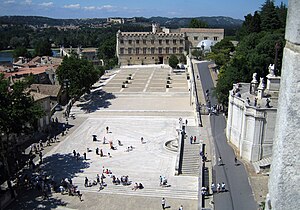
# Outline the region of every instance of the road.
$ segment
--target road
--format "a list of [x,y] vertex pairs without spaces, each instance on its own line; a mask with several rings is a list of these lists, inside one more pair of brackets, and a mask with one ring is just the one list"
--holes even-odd
[[[220,183],[224,182],[226,185],[227,192],[219,193],[214,195],[215,210],[254,210],[258,208],[258,206],[254,199],[252,192],[251,186],[249,185],[248,176],[244,166],[241,162],[238,161],[238,165],[235,165],[234,159],[235,155],[233,149],[227,144],[225,133],[226,123],[225,119],[223,115],[211,115],[210,120],[212,132],[213,142],[215,149],[216,160],[218,157],[222,157],[223,165],[219,167],[217,163],[213,168],[213,183]],[[203,91],[208,89],[210,93],[209,96],[212,105],[217,104],[216,98],[212,96],[211,91],[214,86],[211,75],[208,68],[208,62],[205,62],[197,64]]]

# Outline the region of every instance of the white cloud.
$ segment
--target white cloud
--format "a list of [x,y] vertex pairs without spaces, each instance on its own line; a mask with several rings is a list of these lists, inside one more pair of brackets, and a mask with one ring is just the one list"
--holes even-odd
[[38,5],[45,7],[49,7],[53,6],[53,2],[44,2]]
[[85,10],[93,10],[98,9],[94,6],[87,6],[82,8]]
[[71,4],[69,5],[64,5],[64,8],[73,9],[79,9],[80,8],[80,4]]
[[4,1],[5,4],[11,4],[16,2],[13,0],[7,0],[9,1]]
[[32,4],[32,0],[25,0],[25,2],[24,3],[29,5]]
[[97,8],[100,10],[110,10],[114,8],[112,5],[104,5]]

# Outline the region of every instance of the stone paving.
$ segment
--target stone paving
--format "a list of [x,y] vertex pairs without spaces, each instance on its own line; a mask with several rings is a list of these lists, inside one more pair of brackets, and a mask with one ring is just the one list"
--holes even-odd
[[[190,101],[189,86],[186,73],[176,74],[171,72],[169,68],[158,67],[150,68],[136,68],[122,69],[116,72],[109,72],[96,84],[92,94],[83,96],[79,101],[74,104],[71,111],[81,123],[60,142],[45,155],[45,169],[58,178],[72,177],[74,185],[78,185],[83,195],[84,202],[80,202],[78,198],[53,194],[56,198],[64,201],[66,205],[62,207],[58,205],[52,208],[65,209],[161,209],[161,197],[166,198],[169,209],[178,209],[181,204],[187,209],[197,209],[198,201],[198,177],[192,176],[175,176],[176,153],[167,150],[163,145],[167,141],[177,138],[178,121],[179,117],[188,120],[190,126],[196,126],[197,122],[195,118],[194,109]],[[85,177],[95,180],[97,174],[101,174],[103,167],[109,169],[118,177],[127,174],[132,182],[143,183],[145,189],[134,191],[131,186],[117,186],[112,184],[111,180],[108,176],[105,180],[108,186],[99,192],[97,186],[87,188],[83,186]],[[87,160],[81,160],[77,162],[72,153],[73,148],[81,154],[87,153]],[[159,175],[164,175],[168,180],[170,187],[159,187]],[[116,150],[109,149],[109,144],[102,144],[104,136],[116,146]],[[103,149],[105,157],[97,156],[95,152],[96,147]],[[132,79],[128,81],[126,89],[122,86],[131,73]],[[125,151],[128,146],[133,146],[133,150],[129,152]],[[92,135],[97,135],[98,141],[92,141]],[[117,146],[117,140],[121,141],[124,146]],[[108,125],[110,133],[106,133],[105,127]],[[144,137],[144,144],[139,140]],[[168,79],[170,88],[166,87]],[[112,157],[107,157],[109,151]],[[97,201],[101,202],[97,206]]]

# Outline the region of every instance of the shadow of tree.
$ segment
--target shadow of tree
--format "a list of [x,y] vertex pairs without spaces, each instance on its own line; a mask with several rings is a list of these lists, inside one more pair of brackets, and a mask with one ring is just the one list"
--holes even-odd
[[51,175],[55,177],[55,181],[59,182],[63,177],[63,179],[68,178],[72,178],[78,173],[83,172],[83,169],[87,169],[90,165],[89,163],[84,161],[81,158],[77,161],[75,157],[71,153],[67,154],[62,154],[56,153],[43,159],[43,163],[40,167],[41,170],[46,172],[47,175]]
[[80,106],[82,111],[83,110],[90,112],[93,112],[99,109],[100,108],[107,108],[112,104],[110,103],[112,102],[108,101],[116,98],[114,94],[105,92],[106,91],[100,90],[96,90],[88,94],[84,95],[81,99],[80,101],[84,103],[78,105],[79,108]]
[[[83,172],[83,169],[88,168],[90,164],[81,159],[77,160],[71,153],[67,154],[61,154],[57,153],[47,157],[43,158],[43,164],[39,166],[39,168],[35,171],[39,171],[39,173],[46,177],[53,176],[56,183],[56,192],[61,180],[62,179],[75,177],[77,173]],[[18,198],[6,209],[12,209],[10,210],[17,209],[23,210],[32,209],[44,209],[48,210],[56,208],[59,206],[65,206],[68,204],[55,196],[51,196],[47,199],[43,199],[42,192],[36,189],[30,189],[22,188],[18,190]],[[31,177],[34,177],[33,174],[38,174],[34,171],[28,170],[27,175],[29,172]]]
[[13,210],[17,209],[19,210],[23,210],[34,209],[32,210],[39,209],[48,210],[57,208],[59,206],[65,206],[68,204],[67,203],[58,198],[50,197],[47,199],[43,200],[40,192],[34,189],[30,189],[30,190],[23,191],[21,195],[7,208],[5,209],[9,210]]

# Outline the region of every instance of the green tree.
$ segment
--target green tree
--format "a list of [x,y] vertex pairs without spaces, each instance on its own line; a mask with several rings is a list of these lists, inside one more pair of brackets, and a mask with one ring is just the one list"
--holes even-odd
[[73,55],[69,56],[71,57],[64,57],[62,64],[59,66],[56,72],[57,73],[60,84],[63,84],[64,80],[68,79],[70,83],[70,88],[69,86],[68,92],[71,97],[75,97],[79,96],[84,93],[89,91],[91,86],[98,80],[100,75],[98,74],[100,73],[92,64],[92,63],[84,59],[80,59]]
[[220,67],[226,64],[230,59],[230,53],[234,51],[234,46],[231,41],[227,39],[224,39],[219,42],[215,44],[212,48],[212,52],[210,53],[208,53],[207,58],[215,61],[215,64],[219,66]]
[[261,28],[266,31],[268,31],[278,29],[280,28],[281,24],[278,16],[276,10],[274,3],[274,0],[266,0],[264,4],[262,5],[260,14],[261,20]]
[[194,49],[191,53],[191,55],[195,57],[197,59],[201,59],[202,53],[202,51],[197,49]]
[[209,25],[205,22],[195,18],[193,18],[190,22],[188,27],[191,28],[207,28],[208,26]]
[[33,99],[26,90],[28,84],[24,82],[17,82],[12,85],[10,85],[8,80],[4,78],[4,74],[0,74],[0,132],[5,135],[0,137],[0,144],[1,160],[4,164],[5,174],[5,178],[10,179],[11,173],[11,167],[8,163],[8,157],[14,157],[14,155],[18,150],[15,149],[16,143],[14,140],[13,136],[17,135],[17,137],[21,134],[27,134],[33,131],[34,127],[37,123],[37,121],[43,114],[41,106],[33,101]]
[[169,59],[169,66],[173,68],[173,69],[176,68],[179,62],[178,58],[176,57],[178,56],[172,55],[171,55]]
[[52,56],[51,44],[49,40],[47,39],[42,39],[38,40],[35,44],[34,51],[35,49],[35,55],[38,56]]
[[179,60],[180,63],[185,64],[186,64],[187,60],[186,61],[186,56],[183,54],[181,54]]
[[30,53],[26,48],[21,46],[22,47],[17,47],[13,52],[13,57],[16,58],[20,57],[20,56],[28,58],[31,58],[32,57]]

